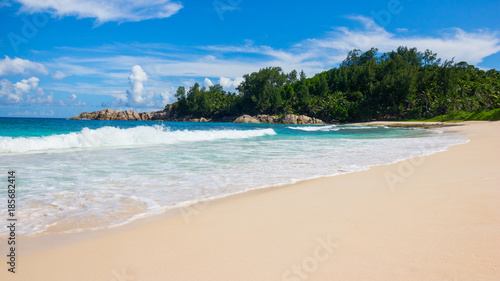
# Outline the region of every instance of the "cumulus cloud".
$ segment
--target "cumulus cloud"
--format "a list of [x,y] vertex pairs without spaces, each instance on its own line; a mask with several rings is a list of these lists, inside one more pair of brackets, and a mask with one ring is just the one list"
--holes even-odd
[[15,83],[15,88],[19,89],[22,93],[26,93],[30,92],[31,89],[36,89],[38,88],[39,78],[35,77],[32,77],[28,79],[24,79],[19,82]]
[[32,93],[27,95],[26,98],[25,103],[30,104],[56,105],[63,106],[65,106],[63,102],[59,100],[56,101],[53,93],[47,94],[44,92],[42,88],[38,88]]
[[[0,104],[26,104],[24,105],[33,104],[49,105],[62,106],[69,106],[74,105],[77,98],[76,94],[71,94],[66,101],[56,99],[53,93],[48,94],[44,92],[43,88],[39,87],[39,78],[35,77],[32,77],[28,79],[22,79],[21,81],[14,83],[6,79],[2,79],[0,82]],[[85,104],[78,100],[78,105],[85,105]]]
[[[132,108],[137,111],[144,110],[152,111],[150,109],[162,109],[167,104],[174,100],[174,94],[176,90],[174,87],[165,87],[164,81],[159,82],[159,81],[150,80],[147,74],[140,65],[134,65],[131,69],[128,79],[129,79],[130,88],[126,92],[108,93],[114,98],[112,102],[105,102],[101,103],[101,107],[126,108]],[[151,87],[151,84],[156,84],[154,91],[146,89],[144,84],[148,81],[148,87]],[[157,85],[159,84],[164,86]]]
[[98,24],[106,22],[134,22],[152,19],[158,19],[167,18],[177,13],[183,7],[181,3],[168,0],[145,0],[141,1],[131,0],[110,0],[106,1],[92,0],[49,0],[45,1],[33,0],[15,0],[22,5],[21,11],[30,13],[45,12],[49,13],[57,17],[76,16],[78,18],[94,18]]
[[34,73],[41,74],[48,74],[48,71],[44,65],[42,64],[19,58],[12,59],[5,55],[5,59],[0,59],[0,76],[12,75],[21,74],[30,74],[28,73],[36,74]]
[[126,102],[127,106],[142,106],[146,105],[151,102],[152,98],[154,97],[154,93],[150,91],[146,92],[144,89],[144,84],[148,79],[146,72],[138,64],[132,67],[130,75],[129,74],[130,89],[127,90]]
[[160,93],[161,100],[161,104],[164,105],[169,104],[173,97],[172,92],[174,91],[168,91],[166,90]]
[[1,80],[0,83],[1,88],[0,91],[0,103],[5,104],[44,104],[48,105],[54,103],[54,97],[53,93],[47,95],[43,90],[43,89],[38,86],[39,78],[35,77],[32,77],[28,79],[23,79],[17,83],[13,83],[6,79]]
[[[243,77],[238,77],[234,79],[229,78],[221,76],[217,82],[217,84],[221,85],[226,91],[230,91],[234,92],[241,82],[243,82]],[[202,86],[209,87],[214,85],[214,83],[211,79],[207,78],[205,78],[202,84]],[[194,82],[190,81],[190,83],[185,85],[189,86],[188,87],[192,86],[193,83],[194,85]]]
[[213,82],[208,78],[205,78],[203,84],[203,86],[207,87],[207,88],[211,86],[213,86]]
[[232,80],[229,78],[224,77],[220,77],[219,82],[220,85],[227,91],[234,91],[243,81],[243,77],[238,77],[233,80]]
[[10,81],[6,79],[2,79],[0,82],[0,102],[1,104],[5,104],[18,103],[22,101],[23,92],[15,87]]

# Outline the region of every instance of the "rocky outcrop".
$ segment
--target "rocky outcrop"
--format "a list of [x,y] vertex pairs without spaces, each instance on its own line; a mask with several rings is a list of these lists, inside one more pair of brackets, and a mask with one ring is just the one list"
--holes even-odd
[[256,118],[261,123],[269,123],[271,124],[280,122],[276,116],[266,115],[257,115]]
[[292,115],[288,114],[290,115],[286,115],[281,118],[281,123],[284,124],[323,124],[325,123],[321,120],[316,118],[312,118],[304,115],[296,116],[298,115]]
[[298,116],[296,115],[286,115],[282,117],[280,121],[282,122],[280,123],[287,124],[297,124]]
[[256,115],[258,116],[243,115],[239,117],[223,117],[216,120],[208,119],[203,117],[199,118],[194,118],[191,116],[177,117],[177,115],[172,112],[172,107],[167,107],[166,109],[149,113],[145,112],[138,113],[133,110],[128,110],[124,111],[118,110],[106,109],[99,111],[95,111],[90,113],[84,112],[79,115],[69,118],[75,120],[83,119],[98,120],[112,120],[135,121],[175,121],[198,122],[209,122],[214,121],[240,123],[257,123],[280,124],[325,124],[321,119],[313,118],[303,115],[293,115],[289,114],[279,118],[277,116],[269,115]]
[[194,122],[209,122],[212,120],[208,119],[207,119],[203,117],[199,118],[184,118],[181,120],[174,120],[177,121]]
[[167,109],[159,111],[150,112],[144,112],[138,113],[133,110],[122,111],[120,110],[105,109],[100,111],[90,112],[92,113],[84,112],[69,119],[78,120],[84,119],[95,120],[111,120],[134,121],[176,121],[199,122],[209,122],[212,120],[203,117],[199,118],[193,118],[190,116],[183,117],[178,119],[176,115],[172,113],[171,108],[167,108]]
[[168,113],[164,110],[150,113],[146,112],[138,113],[133,110],[129,110],[123,111],[119,110],[105,109],[106,110],[97,111],[89,113],[88,112],[84,112],[79,115],[69,118],[76,120],[82,119],[99,120],[113,120],[136,121],[164,120],[169,119]]
[[234,123],[261,123],[258,119],[249,115],[243,115],[237,118],[237,119],[232,122]]
[[326,124],[321,120],[316,118],[312,118],[304,115],[294,115],[288,114],[279,119],[275,116],[265,115],[258,115],[255,117],[248,115],[244,115],[237,118],[232,123],[260,123],[281,124],[290,124],[294,125],[299,124]]

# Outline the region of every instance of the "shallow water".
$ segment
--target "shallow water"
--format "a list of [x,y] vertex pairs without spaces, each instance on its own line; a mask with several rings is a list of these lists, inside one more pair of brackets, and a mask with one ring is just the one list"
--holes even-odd
[[[16,170],[17,214],[20,234],[69,231],[79,229],[92,229],[125,223],[140,216],[161,212],[172,207],[262,187],[291,183],[301,180],[362,170],[374,165],[386,164],[411,157],[426,155],[445,150],[447,146],[466,142],[458,135],[431,130],[376,127],[320,125],[301,126],[254,124],[164,122],[117,121],[0,118],[0,172],[6,175],[9,170]],[[6,198],[7,176],[5,176],[5,188],[0,189],[0,198]],[[0,204],[0,212],[6,214],[7,204]],[[0,235],[7,234],[6,230],[1,230]]]

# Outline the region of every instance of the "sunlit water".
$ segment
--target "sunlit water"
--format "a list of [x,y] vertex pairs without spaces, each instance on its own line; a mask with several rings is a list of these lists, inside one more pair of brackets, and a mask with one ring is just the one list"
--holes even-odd
[[[4,175],[0,196],[2,218],[7,213],[7,171],[16,170],[18,234],[28,234],[91,229],[121,224],[147,214],[160,213],[168,209],[206,199],[219,197],[252,189],[290,183],[301,180],[362,170],[370,166],[390,163],[411,157],[426,155],[445,150],[447,146],[466,142],[458,135],[431,130],[349,126],[303,126],[251,124],[155,122],[0,118],[0,173]],[[0,235],[7,235],[7,229],[1,229]]]

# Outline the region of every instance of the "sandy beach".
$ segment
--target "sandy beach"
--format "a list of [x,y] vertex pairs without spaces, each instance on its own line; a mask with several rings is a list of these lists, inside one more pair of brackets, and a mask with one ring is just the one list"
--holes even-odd
[[[373,167],[366,171],[300,182],[296,184],[254,191],[199,204],[154,217],[150,217],[113,229],[67,234],[45,235],[30,237],[18,237],[16,274],[8,273],[5,261],[0,274],[0,280],[197,280],[457,280],[500,280],[500,122],[466,122],[458,126],[443,129],[465,134],[470,143],[450,147],[447,151],[420,158],[411,159],[388,165]],[[5,259],[7,240],[2,237],[0,250]]]

